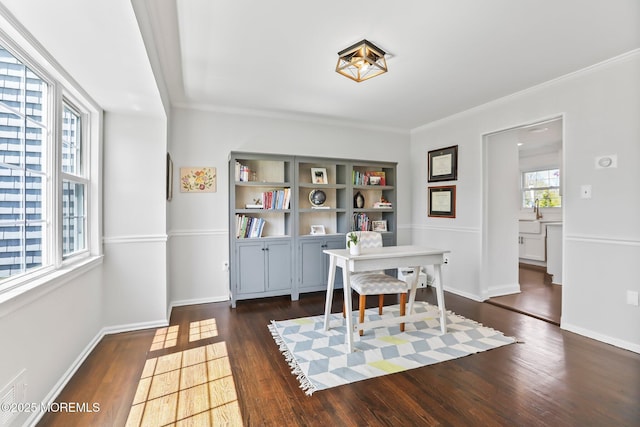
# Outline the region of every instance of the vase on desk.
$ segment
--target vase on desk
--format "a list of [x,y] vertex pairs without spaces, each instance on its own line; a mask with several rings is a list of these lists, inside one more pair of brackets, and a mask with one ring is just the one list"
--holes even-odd
[[351,244],[349,248],[351,256],[352,255],[360,255],[360,244],[358,243],[354,244]]

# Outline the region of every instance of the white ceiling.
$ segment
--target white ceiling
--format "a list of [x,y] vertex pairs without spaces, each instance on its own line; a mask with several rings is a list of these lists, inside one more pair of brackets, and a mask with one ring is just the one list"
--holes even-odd
[[[425,124],[567,74],[640,47],[640,2],[636,0],[401,0],[327,0],[314,2],[293,0],[55,0],[1,0],[106,110],[157,109],[158,89],[150,87],[151,63],[156,75],[163,77],[171,103],[176,105],[280,115],[291,115],[372,125],[405,132]],[[359,84],[336,73],[337,52],[365,37],[389,53],[388,73]],[[144,44],[152,58],[143,55]]]

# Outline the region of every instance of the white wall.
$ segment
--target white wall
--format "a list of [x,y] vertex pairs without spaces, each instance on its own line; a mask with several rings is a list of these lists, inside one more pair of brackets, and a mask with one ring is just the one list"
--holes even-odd
[[166,253],[167,249],[165,199],[167,121],[162,119],[124,114],[106,113],[104,123],[105,142],[104,147],[104,298],[103,303],[105,308],[104,325],[108,327],[132,329],[167,323],[167,300]]
[[[3,304],[0,316],[0,336],[2,340],[0,371],[0,387],[3,387],[22,370],[26,370],[24,380],[27,384],[25,402],[47,402],[59,392],[58,386],[67,381],[76,367],[76,362],[82,359],[93,346],[102,326],[102,309],[101,266],[96,266],[58,283],[49,283],[12,301]],[[12,425],[22,425],[32,414],[26,412],[19,415]],[[7,306],[14,306],[10,310]]]
[[[410,213],[411,185],[408,157],[410,135],[378,130],[370,131],[346,126],[274,117],[263,117],[186,109],[173,109],[172,114],[172,130],[170,140],[170,151],[175,164],[173,200],[169,203],[170,233],[170,293],[174,305],[208,301],[223,301],[229,298],[228,272],[222,271],[222,263],[228,259],[228,156],[231,151],[259,152],[390,161],[398,162],[398,223],[405,233],[399,233],[399,242],[409,242],[408,229]],[[179,193],[179,167],[210,166],[217,168],[217,193]]]
[[[625,304],[626,290],[640,291],[635,266],[640,258],[640,223],[637,219],[640,208],[640,193],[637,188],[640,176],[640,51],[628,54],[579,72],[420,128],[411,133],[412,182],[426,182],[426,156],[428,150],[459,144],[458,214],[455,220],[432,219],[425,215],[426,189],[415,192],[412,215],[417,243],[446,247],[452,250],[451,265],[447,267],[445,286],[458,293],[480,299],[491,285],[487,270],[481,268],[481,242],[490,236],[483,236],[482,228],[488,221],[482,210],[483,157],[481,149],[483,135],[564,114],[564,242],[564,270],[562,327],[640,352],[640,308]],[[617,169],[595,169],[594,157],[606,154],[618,154],[619,164]],[[580,199],[580,188],[584,184],[593,185],[593,199]]]

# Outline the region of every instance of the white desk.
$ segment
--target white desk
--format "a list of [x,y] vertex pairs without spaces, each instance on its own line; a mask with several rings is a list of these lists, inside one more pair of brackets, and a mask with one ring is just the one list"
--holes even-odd
[[441,265],[444,259],[444,254],[450,252],[445,250],[406,245],[408,246],[393,246],[363,249],[359,255],[351,255],[348,249],[328,250],[322,251],[330,257],[330,261],[325,308],[324,329],[328,330],[333,297],[334,283],[336,267],[341,267],[343,274],[344,303],[347,308],[346,324],[347,328],[346,341],[349,353],[353,351],[354,332],[365,326],[374,326],[365,322],[354,330],[352,312],[350,277],[351,273],[400,268],[412,268],[416,274],[411,285],[407,315],[393,319],[394,323],[408,322],[412,320],[413,310],[420,267],[433,264],[434,268],[438,307],[440,311],[440,321],[442,334],[446,333],[446,315],[441,270]]

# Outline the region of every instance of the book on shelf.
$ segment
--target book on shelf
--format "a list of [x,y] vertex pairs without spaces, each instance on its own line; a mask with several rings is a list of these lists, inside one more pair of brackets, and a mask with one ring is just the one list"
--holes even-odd
[[238,182],[246,182],[250,181],[251,173],[251,171],[249,167],[240,163],[240,162],[236,161],[235,166],[235,181]]
[[261,198],[263,209],[289,209],[290,203],[290,194],[291,192],[289,188],[284,189],[272,190],[271,191],[263,192]]
[[370,231],[370,221],[368,216],[364,213],[357,213],[353,215],[351,227],[351,231]]
[[386,186],[386,173],[383,171],[371,171],[361,172],[353,169],[352,174],[352,183],[355,185],[363,185]]
[[236,238],[242,239],[247,238],[258,238],[262,237],[263,229],[266,222],[263,218],[256,218],[243,215],[236,215]]
[[312,206],[311,209],[316,209],[320,210],[325,209],[331,209],[331,207],[329,206]]

